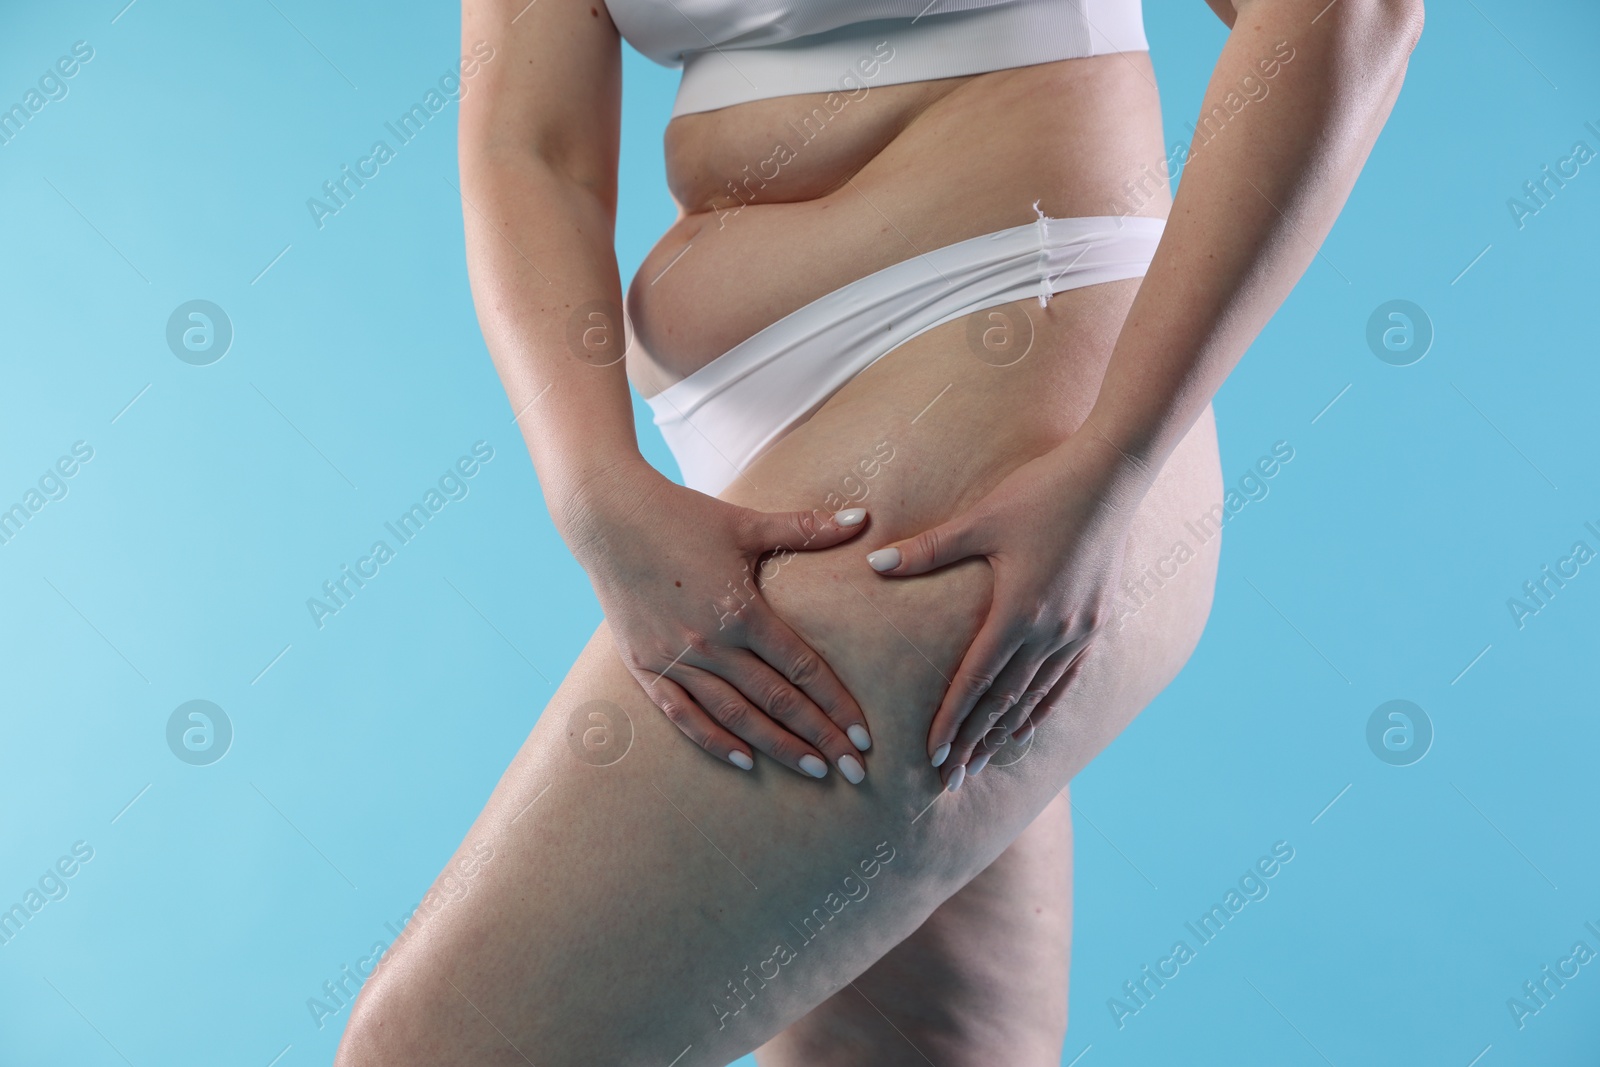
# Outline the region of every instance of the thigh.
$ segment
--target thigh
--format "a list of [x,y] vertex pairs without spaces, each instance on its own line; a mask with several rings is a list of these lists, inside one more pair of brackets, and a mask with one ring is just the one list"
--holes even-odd
[[[692,747],[657,711],[624,668],[603,624],[585,647],[446,868],[451,891],[415,917],[361,992],[340,1051],[343,1067],[469,1064],[724,1064],[765,1043],[864,973],[1004,852],[1070,781],[1178,671],[1198,640],[1210,603],[1219,541],[1201,544],[1124,625],[1104,634],[1021,761],[987,769],[956,793],[945,793],[924,752],[931,714],[986,612],[993,583],[987,562],[973,559],[914,580],[888,581],[870,570],[859,545],[796,554],[763,589],[774,608],[829,662],[862,705],[874,736],[865,783],[855,788],[835,774],[816,782],[762,761],[744,773]],[[952,514],[1044,443],[993,417],[994,386],[969,379],[962,323],[895,350],[754,466],[729,498],[764,507],[813,507],[887,435],[896,451],[872,481],[868,536],[882,543]],[[1161,471],[1134,520],[1124,567],[1132,574],[1169,551],[1189,517],[1204,513],[1221,495],[1210,410]],[[923,410],[944,385],[935,418]],[[597,729],[612,741],[590,746]]]
[[969,1067],[1001,1063],[1016,1067],[1057,1067],[1066,1030],[1072,911],[1072,830],[1069,791],[1065,788],[999,858],[944,903],[911,935],[850,984],[757,1051],[759,1067],[851,1067],[855,1065]]

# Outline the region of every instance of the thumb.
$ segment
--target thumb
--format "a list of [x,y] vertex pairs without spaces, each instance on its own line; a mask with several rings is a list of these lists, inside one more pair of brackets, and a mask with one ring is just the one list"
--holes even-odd
[[867,561],[878,572],[891,577],[920,575],[966,558],[985,553],[974,527],[964,515],[905,540],[893,543],[868,554]]
[[786,549],[799,551],[829,548],[855,536],[864,528],[866,517],[865,509],[857,507],[834,512],[803,510],[790,512],[752,513],[752,520],[746,531],[747,548],[763,551]]

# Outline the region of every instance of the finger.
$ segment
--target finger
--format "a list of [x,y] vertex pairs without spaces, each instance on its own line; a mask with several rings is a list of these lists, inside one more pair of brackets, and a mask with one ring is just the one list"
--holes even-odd
[[689,739],[711,754],[746,771],[753,769],[754,761],[747,747],[732,733],[718,724],[684,689],[670,678],[647,671],[633,673],[650,698],[669,720]]
[[832,547],[859,534],[865,527],[866,512],[864,508],[856,507],[834,512],[804,510],[788,512],[766,512],[748,511],[739,534],[739,544],[748,551],[764,553],[776,550],[806,551]]
[[1025,743],[1048,718],[1061,703],[1064,696],[1081,673],[1090,646],[1086,643],[1076,647],[1066,668],[1043,699],[1030,711],[1027,719],[1016,732],[1016,740]]
[[1081,655],[1082,644],[1070,643],[1063,646],[1044,660],[1037,671],[1023,698],[996,726],[1008,736],[1013,736],[1020,732],[1033,716],[1077,658]]
[[[949,761],[967,764],[967,775],[972,776],[982,769],[983,763],[973,764],[975,753],[998,747],[1016,726],[1004,730],[1004,722],[1027,697],[1042,667],[1055,649],[1046,645],[1029,643],[1021,646],[995,677],[995,681],[975,704],[972,711],[962,724],[952,745]],[[1018,725],[1024,716],[1017,716]]]
[[855,749],[863,752],[869,749],[872,743],[863,711],[823,658],[813,650],[763,602],[758,612],[753,612],[747,633],[749,649],[811,699],[836,726],[843,730]]
[[[1081,655],[1088,639],[1070,641],[1062,645],[1042,661],[1033,680],[1027,687],[1021,700],[996,724],[997,729],[1012,737],[1019,734],[1046,702],[1058,699],[1059,694],[1051,696],[1063,676]],[[990,740],[995,737],[991,731]]]
[[925,531],[911,538],[889,544],[867,554],[867,561],[874,570],[887,576],[898,577],[918,575],[985,552],[987,545],[978,532],[982,527],[969,512],[949,522]]
[[865,768],[859,752],[843,731],[808,697],[756,654],[742,649],[730,649],[713,664],[704,668],[730,683],[751,703],[799,738],[812,744],[853,784],[859,784],[865,774]]
[[928,753],[935,767],[946,766],[959,731],[974,706],[1023,643],[1022,635],[1012,635],[997,622],[1001,613],[991,608],[990,615],[967,651],[933,718],[928,741]]
[[827,764],[822,754],[753,705],[739,690],[717,675],[699,668],[684,666],[679,669],[685,685],[702,707],[726,730],[790,769],[809,778],[821,778],[827,775]]

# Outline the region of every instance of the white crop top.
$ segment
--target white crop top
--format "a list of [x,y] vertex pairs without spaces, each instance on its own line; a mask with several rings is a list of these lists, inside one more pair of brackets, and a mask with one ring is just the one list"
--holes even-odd
[[605,0],[609,13],[622,36],[645,56],[665,66],[683,68],[672,116],[713,110],[748,101],[792,94],[837,92],[852,96],[872,86],[931,80],[1115,52],[1148,50],[1139,0]]

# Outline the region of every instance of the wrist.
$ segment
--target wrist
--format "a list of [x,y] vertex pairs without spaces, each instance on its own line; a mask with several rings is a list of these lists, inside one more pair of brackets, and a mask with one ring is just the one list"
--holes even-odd
[[1199,412],[1189,413],[1190,403],[1149,401],[1133,407],[1108,401],[1102,386],[1102,395],[1091,408],[1080,427],[1080,434],[1090,434],[1121,456],[1127,465],[1148,471],[1151,478],[1160,470],[1168,456],[1189,431]]
[[602,540],[607,529],[615,527],[670,481],[635,452],[630,456],[619,456],[606,460],[588,459],[584,462],[565,465],[544,483],[546,501],[556,526],[574,553],[582,557],[581,546]]
[[1092,414],[1067,441],[1074,469],[1096,486],[1105,500],[1117,510],[1132,511],[1148,492],[1161,468],[1153,452],[1133,447],[1108,432],[1102,424],[1096,421]]

